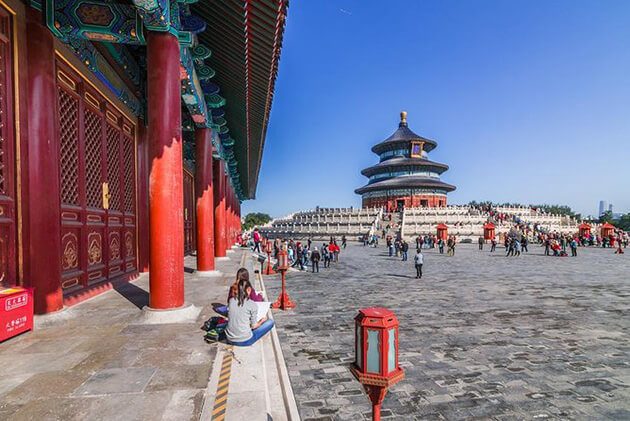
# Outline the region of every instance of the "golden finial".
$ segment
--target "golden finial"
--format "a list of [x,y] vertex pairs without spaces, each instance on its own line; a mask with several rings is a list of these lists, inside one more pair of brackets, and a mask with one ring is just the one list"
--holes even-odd
[[401,111],[400,114],[401,123],[407,124],[407,112],[405,111]]

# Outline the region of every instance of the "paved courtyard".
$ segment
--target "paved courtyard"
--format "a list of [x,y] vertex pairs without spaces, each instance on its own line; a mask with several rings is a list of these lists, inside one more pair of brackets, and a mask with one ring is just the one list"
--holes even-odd
[[[369,418],[370,406],[361,388],[347,369],[353,358],[353,318],[360,307],[385,306],[397,313],[400,323],[400,360],[407,377],[389,392],[383,405],[383,417],[397,420],[430,419],[630,419],[630,250],[623,256],[614,255],[611,249],[580,249],[578,258],[544,257],[540,247],[532,245],[530,253],[518,258],[505,258],[501,247],[496,254],[477,250],[477,245],[459,245],[455,257],[440,256],[435,249],[425,252],[424,279],[416,281],[411,252],[408,263],[387,257],[385,247],[366,248],[351,243],[338,264],[317,274],[290,272],[287,281],[291,296],[299,304],[296,310],[275,313],[280,338],[301,415],[304,420],[356,420]],[[270,297],[278,294],[279,280],[267,278],[266,284]]]

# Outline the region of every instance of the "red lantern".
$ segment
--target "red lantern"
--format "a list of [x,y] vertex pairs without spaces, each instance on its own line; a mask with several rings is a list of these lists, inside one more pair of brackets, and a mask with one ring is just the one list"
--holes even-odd
[[278,252],[278,256],[277,260],[278,264],[278,270],[282,272],[283,272],[287,271],[289,267],[288,255],[287,251],[283,249]]
[[276,301],[272,304],[272,308],[284,310],[294,308],[297,306],[290,298],[286,290],[286,273],[289,268],[289,264],[287,251],[283,247],[278,253],[277,261],[278,263],[278,270],[281,272],[282,288],[281,292]]
[[446,241],[448,237],[448,227],[445,223],[441,223],[437,225],[437,230],[436,234],[437,238]]
[[483,228],[484,230],[484,239],[487,240],[493,240],[495,237],[495,225],[491,222],[487,222],[489,223],[484,224]]
[[267,256],[267,268],[265,272],[266,275],[274,275],[277,273],[273,270],[271,262],[271,254],[273,251],[273,242],[266,239],[264,239],[264,243],[263,250],[266,252]]
[[380,420],[380,413],[381,405],[389,387],[404,379],[404,371],[400,368],[398,359],[399,347],[399,323],[395,315],[390,310],[379,307],[361,309],[355,319],[355,361],[351,368],[351,372],[364,387],[373,405],[373,420]]

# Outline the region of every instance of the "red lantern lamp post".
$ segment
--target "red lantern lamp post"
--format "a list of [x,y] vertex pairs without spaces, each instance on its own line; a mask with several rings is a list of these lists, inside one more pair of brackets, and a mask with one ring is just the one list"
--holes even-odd
[[278,270],[281,274],[282,284],[282,289],[280,294],[275,302],[270,306],[275,309],[279,309],[283,310],[295,308],[296,304],[291,300],[286,290],[286,273],[289,268],[288,252],[283,248],[278,252],[277,262],[278,260]]
[[390,310],[379,307],[373,307],[365,309],[361,309],[355,319],[355,361],[350,370],[357,379],[364,387],[372,403],[373,413],[373,421],[379,421],[382,402],[390,386],[394,385],[404,378],[404,371],[400,368],[398,359],[399,347],[399,323],[395,315]]
[[271,259],[271,255],[273,251],[273,244],[270,240],[265,240],[265,244],[264,249],[267,254],[267,268],[265,274],[268,275],[272,275],[277,273],[272,269]]

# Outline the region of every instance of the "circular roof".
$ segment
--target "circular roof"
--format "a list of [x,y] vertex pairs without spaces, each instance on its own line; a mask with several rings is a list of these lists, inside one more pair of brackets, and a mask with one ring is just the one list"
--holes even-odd
[[420,188],[432,188],[444,190],[448,192],[455,191],[456,187],[447,183],[445,183],[438,179],[421,176],[405,176],[401,177],[395,177],[367,185],[355,190],[355,194],[363,194],[368,192],[391,189]]
[[392,169],[399,169],[402,167],[419,167],[426,168],[440,174],[449,169],[448,165],[431,161],[423,158],[394,157],[381,162],[373,166],[367,168],[361,171],[361,174],[368,177]]
[[433,140],[425,138],[417,134],[410,129],[407,124],[407,114],[403,111],[401,114],[401,120],[398,129],[389,137],[380,143],[372,147],[372,152],[379,154],[388,150],[395,149],[404,146],[409,147],[412,141],[424,142],[424,150],[428,152],[436,148],[437,146],[437,142]]

